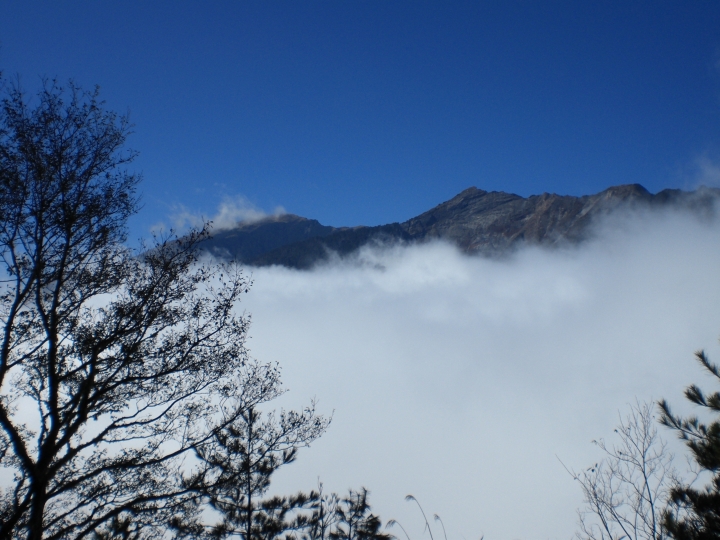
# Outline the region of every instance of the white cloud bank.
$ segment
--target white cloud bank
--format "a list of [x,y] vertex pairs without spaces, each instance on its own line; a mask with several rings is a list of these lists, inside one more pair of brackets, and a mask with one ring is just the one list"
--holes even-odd
[[589,441],[611,436],[620,410],[631,401],[665,397],[681,411],[686,410],[681,390],[690,382],[709,383],[692,361],[692,351],[704,347],[714,359],[720,360],[717,339],[720,332],[720,225],[701,224],[678,214],[648,214],[606,223],[598,239],[577,249],[546,251],[528,247],[504,262],[464,256],[444,243],[363,253],[360,263],[336,263],[306,273],[280,268],[253,269],[255,284],[243,305],[254,317],[249,346],[257,359],[281,363],[289,392],[276,405],[300,408],[316,395],[321,412],[336,411],[329,431],[276,476],[275,489],[282,492],[314,488],[319,475],[328,491],[368,486],[375,511],[384,519],[396,518],[416,540],[424,537],[420,512],[403,498],[409,492],[419,499],[429,516],[437,512],[444,521],[450,540],[497,539],[571,538],[581,491],[556,459],[578,470],[601,457]]

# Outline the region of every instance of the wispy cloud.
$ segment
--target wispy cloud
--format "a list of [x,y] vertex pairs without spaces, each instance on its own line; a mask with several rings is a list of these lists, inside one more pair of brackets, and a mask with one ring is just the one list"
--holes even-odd
[[[276,207],[271,213],[267,213],[253,204],[245,197],[241,195],[224,197],[219,205],[215,214],[210,217],[190,210],[182,205],[175,206],[169,217],[173,229],[180,232],[184,231],[191,227],[198,228],[209,221],[212,222],[212,228],[216,231],[234,228],[240,223],[252,223],[273,216],[279,216],[285,214],[286,210],[281,206]],[[164,222],[160,222],[153,227],[153,232],[160,232],[168,228]]]
[[250,345],[255,358],[281,363],[289,392],[277,404],[299,408],[315,395],[323,412],[336,411],[330,432],[300,454],[296,463],[279,472],[273,488],[282,493],[314,488],[319,475],[328,490],[368,486],[375,509],[384,519],[397,518],[414,538],[423,538],[422,522],[416,508],[403,500],[407,492],[416,495],[427,511],[441,515],[451,538],[571,538],[582,493],[555,457],[577,470],[599,459],[591,440],[612,435],[619,409],[637,399],[665,398],[685,413],[682,389],[690,382],[707,383],[691,358],[694,350],[707,348],[711,358],[720,359],[717,340],[720,329],[720,226],[703,224],[678,213],[650,213],[616,218],[602,226],[597,239],[576,249],[546,251],[528,247],[503,262],[466,256],[444,243],[366,251],[358,257],[367,264],[336,262],[305,273],[277,267],[253,269],[254,285],[244,306],[253,316]]
[[694,160],[691,169],[692,187],[696,188],[700,186],[716,187],[720,187],[720,161],[711,157],[707,154],[703,154]]

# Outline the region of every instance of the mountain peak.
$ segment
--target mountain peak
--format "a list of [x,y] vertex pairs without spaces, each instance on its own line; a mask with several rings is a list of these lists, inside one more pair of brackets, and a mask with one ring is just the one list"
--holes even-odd
[[635,199],[649,200],[653,198],[653,196],[643,185],[635,183],[637,184],[627,184],[610,187],[598,194],[607,199],[613,198],[622,200]]

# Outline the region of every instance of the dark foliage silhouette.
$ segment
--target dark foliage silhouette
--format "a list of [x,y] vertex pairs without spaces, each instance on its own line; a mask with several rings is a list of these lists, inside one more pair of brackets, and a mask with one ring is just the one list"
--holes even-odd
[[[701,407],[716,419],[708,424],[701,422],[697,417],[683,418],[673,414],[668,403],[664,400],[660,402],[662,413],[661,422],[677,432],[680,438],[685,441],[693,459],[700,471],[710,476],[708,483],[703,487],[678,483],[671,491],[671,501],[664,517],[664,524],[670,536],[679,540],[703,540],[720,538],[720,417],[720,393],[716,392],[706,395],[697,385],[691,385],[685,391],[686,398],[692,403]],[[720,380],[720,367],[710,361],[703,351],[697,351],[696,357],[701,366],[714,378]]]
[[[308,523],[298,512],[317,498],[317,494],[298,493],[292,496],[264,497],[270,485],[272,475],[281,467],[295,461],[299,447],[307,446],[326,430],[330,420],[316,414],[314,402],[302,411],[286,411],[262,413],[262,406],[283,394],[277,366],[263,365],[253,363],[248,371],[245,391],[223,401],[219,407],[224,426],[215,432],[212,437],[194,447],[200,465],[195,475],[188,480],[187,487],[198,492],[197,506],[208,505],[222,518],[219,523],[206,526],[196,523],[190,530],[216,538],[239,537],[249,540],[274,538],[288,532],[306,527]],[[188,525],[178,524],[180,530]]]

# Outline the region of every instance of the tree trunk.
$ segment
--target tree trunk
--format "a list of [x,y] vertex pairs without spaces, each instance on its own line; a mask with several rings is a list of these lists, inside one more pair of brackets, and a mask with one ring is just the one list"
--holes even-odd
[[43,483],[36,483],[34,487],[35,495],[31,507],[31,512],[29,522],[29,527],[28,540],[42,540],[43,534],[43,525],[44,511],[47,500],[47,486]]

